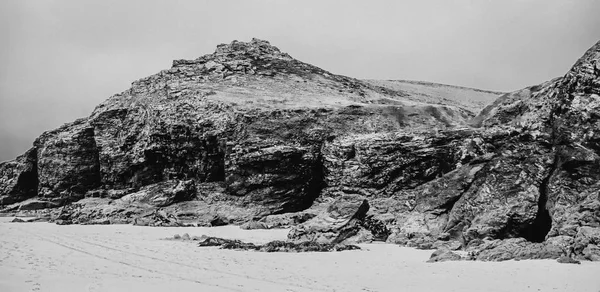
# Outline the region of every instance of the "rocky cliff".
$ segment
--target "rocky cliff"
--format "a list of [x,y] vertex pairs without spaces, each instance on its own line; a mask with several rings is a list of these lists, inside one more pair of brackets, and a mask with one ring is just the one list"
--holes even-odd
[[[216,52],[193,60],[175,60],[172,68],[134,82],[129,90],[113,96],[97,107],[90,116],[41,135],[30,150],[15,160],[0,164],[0,202],[4,213],[43,209],[58,223],[133,223],[142,225],[233,224],[261,221],[263,226],[294,226],[289,238],[334,238],[336,242],[379,240],[423,248],[443,247],[468,250],[471,259],[498,260],[513,258],[557,258],[564,255],[600,261],[600,42],[590,49],[564,77],[511,93],[504,94],[420,82],[360,80],[338,75],[296,60],[263,40],[218,45]],[[356,215],[346,207],[357,205]]]

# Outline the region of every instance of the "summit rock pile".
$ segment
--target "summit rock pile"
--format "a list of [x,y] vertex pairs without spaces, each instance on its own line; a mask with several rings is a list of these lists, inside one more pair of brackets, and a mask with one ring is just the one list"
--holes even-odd
[[[42,134],[26,153],[11,161],[0,163],[0,204],[4,213],[34,212],[30,209],[56,207],[35,212],[49,212],[57,222],[87,224],[128,223],[167,226],[241,224],[258,221],[268,227],[291,226],[290,241],[312,241],[327,244],[379,240],[426,249],[467,250],[471,259],[486,260],[569,257],[600,261],[600,42],[587,51],[565,76],[515,92],[505,94],[426,83],[361,80],[334,74],[292,58],[267,42],[256,40],[219,45],[214,53],[192,60],[174,60],[172,68],[134,82],[131,88],[99,104],[91,115]],[[486,101],[492,101],[486,108],[479,107]]]

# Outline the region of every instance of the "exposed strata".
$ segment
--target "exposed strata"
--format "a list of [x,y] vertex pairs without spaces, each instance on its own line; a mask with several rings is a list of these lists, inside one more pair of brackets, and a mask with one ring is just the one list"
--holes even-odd
[[[219,45],[215,53],[192,60],[174,60],[172,68],[132,83],[132,88],[101,103],[90,116],[41,135],[29,151],[15,160],[0,164],[0,201],[6,213],[63,205],[52,211],[57,222],[87,224],[127,223],[170,226],[240,224],[259,220],[272,226],[294,226],[292,237],[331,239],[331,243],[379,240],[422,248],[468,249],[475,259],[490,260],[529,258],[570,256],[592,260],[600,260],[600,95],[600,42],[591,48],[564,77],[501,96],[476,116],[476,102],[448,96],[416,96],[414,87],[403,91],[402,83],[364,81],[334,74],[294,59],[263,40]],[[355,218],[332,214],[332,207],[348,196],[367,203],[368,210]],[[495,93],[472,91],[489,98]],[[340,227],[328,221],[338,217]]]

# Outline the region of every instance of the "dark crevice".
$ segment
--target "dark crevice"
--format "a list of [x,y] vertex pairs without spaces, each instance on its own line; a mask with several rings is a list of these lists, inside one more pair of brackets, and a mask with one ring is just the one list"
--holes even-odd
[[431,212],[433,214],[439,216],[443,214],[448,214],[453,208],[456,203],[463,195],[463,194],[467,192],[471,185],[470,183],[469,186],[462,192],[457,196],[448,199],[448,201],[441,205]]
[[540,193],[537,206],[538,208],[536,216],[532,224],[527,227],[521,232],[520,236],[531,242],[535,242],[539,243],[545,241],[547,235],[552,227],[552,219],[549,210],[547,209],[548,193],[550,180],[558,167],[558,155],[556,155],[552,166],[547,176],[542,181],[540,188]]
[[[562,105],[570,101],[566,101],[559,104],[555,104],[550,114],[547,124],[551,129],[551,140],[554,150],[554,160],[550,169],[546,177],[542,180],[539,191],[540,193],[538,200],[538,209],[533,223],[526,228],[522,230],[520,236],[531,242],[544,242],[548,233],[552,227],[552,218],[548,209],[547,208],[549,186],[551,178],[553,177],[557,169],[562,166],[557,148],[556,147],[562,143],[563,136],[564,134],[560,126],[560,120],[557,120],[563,113]],[[570,96],[563,91],[559,91],[557,95],[563,95]]]
[[23,172],[18,178],[17,184],[19,188],[19,190],[23,195],[23,199],[31,198],[37,196],[37,191],[39,183],[37,167],[37,148],[35,147],[26,152],[24,155],[26,156],[26,163],[28,171]]
[[313,164],[311,170],[312,176],[309,182],[308,190],[308,196],[307,198],[300,207],[300,211],[310,208],[313,204],[316,199],[320,196],[322,191],[325,186],[325,180],[326,172],[324,163],[324,159],[322,150],[324,145],[321,145],[315,149],[317,158]]
[[[454,207],[454,206],[470,189],[479,176],[478,177],[478,172],[472,179],[472,180],[467,183],[462,190],[459,195],[450,198],[445,202],[434,209],[426,210],[434,215],[439,216],[450,213]],[[446,230],[451,229],[447,225],[445,229]],[[448,221],[444,224],[448,225]]]
[[[316,199],[320,196],[325,184],[324,180],[325,178],[325,172],[324,159],[320,148],[316,154],[317,157],[311,166],[310,172],[310,177],[303,191],[304,197],[300,200],[294,200],[285,202],[278,210],[272,213],[272,215],[303,211],[311,207]],[[289,184],[289,181],[284,183]]]
[[[482,178],[487,172],[480,169],[469,181],[465,182],[461,189],[459,194],[455,196],[450,197],[443,203],[434,207],[424,210],[434,215],[439,216],[450,213],[454,207],[454,206],[471,188],[475,182]],[[480,156],[469,162],[469,165],[473,166],[474,165],[487,163],[491,159]],[[418,202],[414,205],[418,205],[422,202]],[[451,229],[447,225],[446,230]],[[430,182],[426,182],[420,185],[423,185]],[[413,211],[414,207],[409,210]],[[412,189],[416,189],[417,187]],[[446,173],[442,174],[445,175]]]
[[466,183],[459,195],[448,199],[445,203],[436,208],[436,210],[440,210],[442,211],[435,212],[435,210],[431,213],[435,215],[439,216],[443,214],[448,214],[453,210],[454,206],[471,188],[475,182],[475,181],[479,179],[480,175],[480,173],[485,173],[480,170],[474,175],[474,176],[471,180]]
[[[0,209],[7,205],[20,202],[33,197],[37,196],[38,183],[37,162],[37,148],[33,147],[16,159],[23,170],[20,174],[17,174],[16,183],[12,189],[8,191],[7,196],[0,198]],[[0,170],[2,167],[0,164]]]

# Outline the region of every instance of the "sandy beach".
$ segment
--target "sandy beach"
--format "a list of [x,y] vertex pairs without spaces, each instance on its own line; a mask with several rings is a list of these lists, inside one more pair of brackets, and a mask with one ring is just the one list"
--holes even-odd
[[584,262],[580,265],[560,264],[552,260],[510,261],[504,262],[461,262],[425,263],[431,252],[385,244],[364,244],[361,251],[350,251],[327,253],[266,253],[200,248],[192,241],[171,241],[163,239],[175,234],[206,235],[241,239],[257,243],[286,238],[287,230],[264,230],[246,231],[234,226],[210,228],[159,228],[124,225],[62,226],[46,223],[8,223],[13,218],[0,218],[0,292],[33,291],[255,291],[589,291],[600,292],[600,262]]

